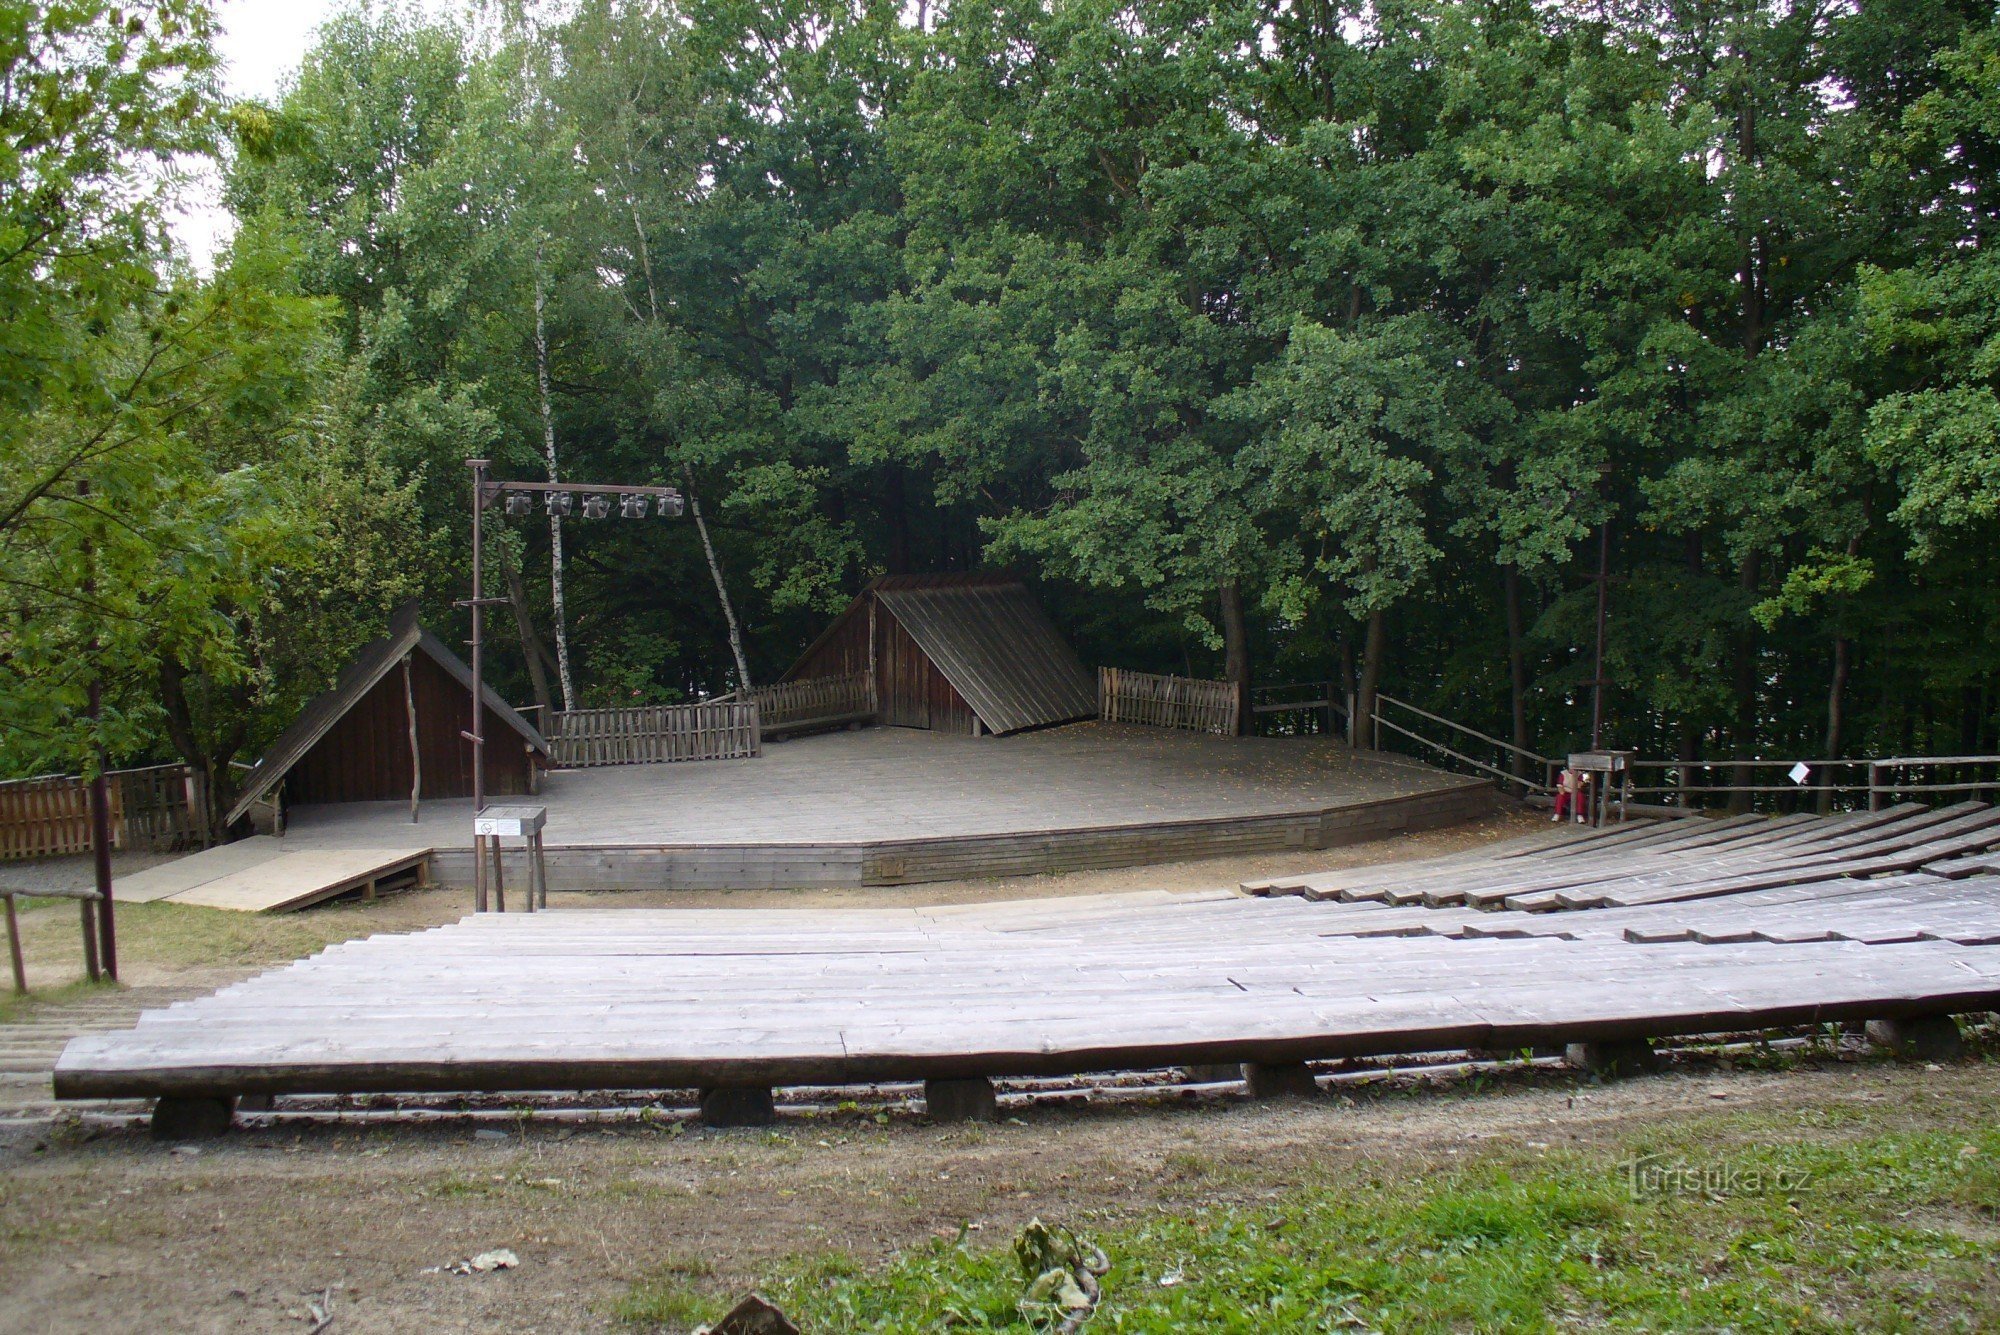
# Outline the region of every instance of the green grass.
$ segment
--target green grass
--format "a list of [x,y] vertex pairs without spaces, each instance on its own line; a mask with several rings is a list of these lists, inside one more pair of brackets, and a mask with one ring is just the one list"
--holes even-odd
[[[370,929],[365,906],[342,903],[315,908],[310,914],[264,915],[161,902],[117,904],[115,908],[120,965],[157,967],[171,971],[193,967],[254,966],[298,958]],[[49,966],[81,974],[83,961],[76,901],[24,897],[19,900],[22,936],[31,971]]]
[[[82,980],[37,989],[25,995],[12,992],[11,979],[0,983],[6,990],[0,993],[0,1025],[10,1024],[27,1018],[37,1007],[64,1003],[81,999],[101,990],[115,990],[117,985],[105,980],[95,984]],[[0,979],[8,978],[4,972],[0,972]]]
[[[1293,1188],[1266,1204],[1176,1208],[1155,1219],[1094,1234],[1113,1262],[1091,1331],[1175,1332],[1551,1330],[1979,1330],[2000,1327],[2000,1281],[1992,1276],[2000,1219],[2000,1132],[1975,1120],[1938,1129],[1836,1139],[1804,1116],[1795,1120],[1717,1119],[1592,1155],[1494,1153],[1438,1170],[1347,1164],[1340,1181]],[[1021,1280],[1005,1247],[934,1242],[865,1272],[843,1256],[800,1259],[767,1276],[759,1287],[810,1332],[1029,1331],[1014,1307]],[[634,1327],[678,1332],[717,1315],[730,1295],[703,1269],[682,1262],[659,1269],[633,1288],[616,1314]],[[1735,1183],[1715,1192],[1633,1194],[1620,1164],[1645,1153],[1701,1170],[1735,1170]]]

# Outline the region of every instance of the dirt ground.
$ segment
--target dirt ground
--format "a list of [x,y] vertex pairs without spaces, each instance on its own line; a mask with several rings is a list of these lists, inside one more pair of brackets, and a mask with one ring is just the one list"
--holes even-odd
[[[335,1332],[568,1332],[619,1329],[612,1308],[634,1282],[667,1271],[720,1294],[741,1290],[784,1259],[839,1249],[865,1266],[942,1233],[1000,1245],[1033,1214],[1086,1227],[1384,1173],[1418,1174],[1497,1145],[1527,1153],[1626,1141],[1636,1128],[1728,1120],[1734,1128],[1820,1125],[1799,1108],[1866,1108],[1879,1117],[1921,1117],[1928,1108],[1993,1109],[2000,1094],[2000,1068],[1987,1062],[1944,1068],[1825,1060],[1762,1073],[1691,1058],[1659,1076],[1599,1087],[1562,1068],[1526,1068],[1447,1083],[1393,1079],[1313,1102],[1251,1103],[1236,1095],[1024,1108],[997,1126],[932,1126],[907,1113],[879,1118],[872,1106],[782,1120],[771,1130],[713,1132],[670,1119],[582,1125],[532,1117],[498,1122],[276,1125],[174,1150],[108,1118],[22,1117],[0,1131],[0,1332],[243,1332],[312,1329],[311,1302],[331,1299]],[[129,978],[142,990],[224,977],[354,934],[417,929],[460,916],[464,894],[422,891],[370,905],[333,905],[274,921],[196,910],[131,917]],[[1358,848],[1056,877],[882,890],[551,897],[553,903],[757,906],[912,903],[1226,884],[1249,877],[1442,852],[1532,829],[1522,817]],[[38,967],[55,978],[74,917],[29,923]],[[450,1274],[450,1262],[503,1246],[520,1256],[516,1270]]]
[[[190,1154],[158,1148],[138,1133],[50,1132],[11,1147],[0,1170],[0,1332],[142,1331],[243,1332],[307,1328],[308,1301],[331,1290],[341,1332],[565,1332],[616,1329],[610,1309],[631,1283],[665,1270],[732,1293],[784,1258],[838,1248],[863,1265],[962,1227],[995,1246],[1035,1214],[1086,1228],[1223,1201],[1252,1202],[1295,1186],[1427,1171],[1488,1148],[1591,1147],[1676,1121],[1762,1115],[1780,1126],[1804,1108],[1853,1107],[1913,1117],[1933,1102],[1991,1110],[2000,1091],[2000,1071],[1989,1065],[1934,1070],[1866,1064],[1771,1074],[1701,1072],[1589,1088],[1567,1073],[1527,1074],[1499,1088],[1385,1092],[1345,1101],[1034,1110],[996,1127],[937,1127],[856,1117],[788,1121],[769,1131],[710,1132],[633,1124],[603,1129],[530,1125],[489,1141],[462,1127],[242,1132]],[[518,1253],[520,1268],[486,1274],[437,1273],[436,1268],[499,1246]]]

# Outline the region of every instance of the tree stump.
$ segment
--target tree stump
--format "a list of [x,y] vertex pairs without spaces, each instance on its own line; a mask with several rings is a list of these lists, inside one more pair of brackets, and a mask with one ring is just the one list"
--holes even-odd
[[1565,1056],[1569,1063],[1604,1079],[1622,1078],[1655,1072],[1658,1068],[1658,1060],[1649,1039],[1639,1038],[1572,1043],[1567,1046]]
[[698,1095],[701,1119],[710,1126],[722,1127],[764,1126],[771,1123],[775,1116],[773,1089],[768,1086],[721,1086],[701,1089]]
[[232,1127],[236,1100],[229,1096],[192,1097],[180,1096],[163,1096],[156,1101],[150,1123],[151,1137],[159,1141],[184,1141],[216,1138],[225,1135]]
[[1963,1038],[1957,1020],[1948,1014],[1898,1019],[1873,1020],[1866,1023],[1865,1032],[1871,1043],[1887,1049],[1900,1058],[1930,1061],[1957,1060],[1964,1052]]
[[998,1121],[997,1101],[994,1086],[988,1078],[926,1079],[924,1086],[927,1115],[935,1122]]
[[1250,1097],[1257,1099],[1269,1099],[1282,1097],[1315,1097],[1319,1090],[1310,1068],[1303,1063],[1267,1064],[1253,1062],[1242,1064],[1242,1074]]

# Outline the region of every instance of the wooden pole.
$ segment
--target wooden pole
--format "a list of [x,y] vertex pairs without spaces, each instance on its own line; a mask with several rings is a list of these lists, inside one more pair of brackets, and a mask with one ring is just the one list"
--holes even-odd
[[90,899],[79,899],[83,948],[87,977],[93,983],[100,981],[100,971],[95,917],[93,911],[94,901]]
[[[471,629],[471,730],[466,735],[472,747],[472,805],[475,818],[484,807],[483,745],[483,660],[482,656],[483,604],[483,555],[482,514],[485,503],[484,486],[488,460],[474,459],[467,462],[472,474],[472,596],[470,601]],[[487,910],[487,883],[484,839],[475,834],[474,845],[475,912]]]
[[1597,576],[1594,666],[1592,686],[1591,744],[1593,750],[1600,749],[1604,711],[1604,660],[1608,613],[1609,517],[1600,524],[1599,564]]
[[421,787],[421,765],[418,727],[413,691],[411,654],[406,654],[401,663],[406,710],[406,717],[412,767],[412,785],[410,797],[410,818],[413,823],[419,823],[419,806]]
[[538,828],[534,835],[534,872],[536,884],[536,893],[540,909],[547,909],[547,885],[545,861],[545,847],[542,831]]
[[18,994],[24,995],[28,992],[22,951],[20,943],[14,893],[0,891],[0,899],[4,899],[10,958],[14,990]]
[[[98,896],[94,910],[97,950],[104,972],[115,982],[118,976],[116,948],[111,857],[110,795],[106,770],[107,754],[100,739],[96,748],[96,773],[91,784],[90,795],[95,886]],[[89,703],[94,728],[101,717],[101,685],[94,679],[89,688]],[[86,934],[92,930],[93,908],[86,900],[83,912]]]
[[738,622],[700,506],[691,465],[684,462],[683,471],[688,490],[687,505],[696,526],[725,620],[728,640],[738,673],[739,689],[748,692],[753,688]]
[[[101,908],[94,911],[87,900],[81,908],[91,980],[96,982],[99,941],[92,941],[93,931],[100,940],[104,966],[115,982],[117,974],[110,849],[111,839],[107,769],[108,756],[102,740],[102,688],[98,673],[99,642],[94,636],[89,643],[92,677],[88,688],[87,705],[92,727],[97,772],[89,789],[95,882]],[[95,592],[94,552],[87,541],[85,545],[86,571],[83,586],[87,595]],[[87,479],[78,483],[78,496],[87,498],[91,488]]]

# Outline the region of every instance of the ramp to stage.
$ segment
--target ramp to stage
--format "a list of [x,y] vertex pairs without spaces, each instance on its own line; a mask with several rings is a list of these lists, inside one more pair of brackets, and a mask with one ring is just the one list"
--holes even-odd
[[355,889],[370,891],[379,880],[414,871],[420,884],[429,881],[430,847],[319,849],[293,849],[277,838],[260,836],[195,853],[116,880],[115,897],[125,903],[168,902],[253,912],[273,912],[301,908]]
[[2000,822],[1962,808],[1877,821],[1702,823],[1530,840],[1474,856],[1344,874],[1358,898],[1151,893],[899,910],[743,911],[592,910],[476,917],[426,932],[353,941],[200,999],[145,1014],[134,1029],[73,1039],[55,1069],[60,1098],[266,1093],[671,1088],[1047,1074],[1202,1063],[1259,1063],[1698,1034],[1847,1019],[1887,1019],[1988,1010],[2000,1004],[2000,880],[1971,845],[2000,838]]

